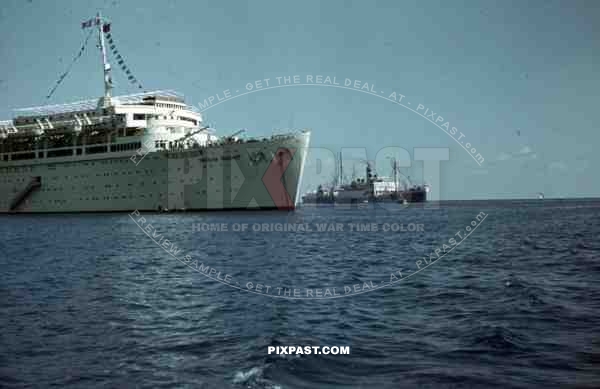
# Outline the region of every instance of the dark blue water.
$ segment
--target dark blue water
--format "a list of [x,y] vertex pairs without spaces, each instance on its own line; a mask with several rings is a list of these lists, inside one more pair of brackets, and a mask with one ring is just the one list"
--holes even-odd
[[[443,204],[439,209],[404,208],[372,209],[307,208],[294,213],[179,214],[145,215],[145,223],[125,215],[0,216],[0,324],[0,387],[108,387],[272,388],[523,387],[600,387],[600,201],[550,201],[533,202],[475,202]],[[305,223],[315,229],[315,223],[339,223],[344,228],[337,232],[252,232],[255,223]],[[350,346],[350,355],[268,355],[268,346]],[[350,231],[349,223],[402,225],[406,231]],[[202,232],[203,223],[225,223],[229,231]],[[195,269],[195,261],[215,269],[210,278]],[[307,299],[307,290],[321,290],[321,299]],[[421,223],[423,231],[406,230]],[[248,231],[230,231],[245,224]],[[151,223],[148,235],[142,229]]]

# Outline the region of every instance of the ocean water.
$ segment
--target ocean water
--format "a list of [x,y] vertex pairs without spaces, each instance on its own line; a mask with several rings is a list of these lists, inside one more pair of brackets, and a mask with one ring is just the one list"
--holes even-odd
[[[111,388],[115,387],[264,388],[386,388],[410,387],[459,388],[600,387],[600,200],[545,200],[528,202],[449,202],[429,207],[410,207],[304,208],[292,213],[229,213],[0,216],[0,387]],[[268,346],[349,346],[349,355],[268,354]]]

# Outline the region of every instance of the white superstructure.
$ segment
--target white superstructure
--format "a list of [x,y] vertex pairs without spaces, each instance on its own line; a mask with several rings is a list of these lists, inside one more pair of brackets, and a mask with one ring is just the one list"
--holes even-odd
[[66,104],[19,109],[13,120],[0,122],[0,212],[85,212],[147,210],[174,210],[275,209],[294,209],[299,199],[300,182],[310,136],[307,130],[260,139],[240,139],[234,136],[218,137],[213,130],[203,126],[201,112],[184,102],[183,96],[171,91],[156,91],[123,96],[112,96],[112,82],[104,44],[105,20],[98,16],[88,22],[88,27],[95,23],[98,28],[103,61],[105,93],[102,98]]

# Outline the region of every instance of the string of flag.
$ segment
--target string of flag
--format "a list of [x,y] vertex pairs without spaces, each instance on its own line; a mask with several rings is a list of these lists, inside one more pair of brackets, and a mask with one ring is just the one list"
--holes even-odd
[[75,56],[65,72],[61,75],[60,76],[55,85],[51,90],[49,94],[46,96],[46,100],[50,98],[61,83],[64,80],[71,70],[76,61],[82,56],[84,52],[88,42],[94,30],[90,30],[78,54]]
[[141,84],[132,73],[125,63],[123,56],[119,52],[113,38],[110,32],[110,24],[103,25],[103,31],[105,34],[109,48],[114,58],[117,63],[121,68],[127,77],[131,84],[137,85],[139,89],[143,89],[143,86]]

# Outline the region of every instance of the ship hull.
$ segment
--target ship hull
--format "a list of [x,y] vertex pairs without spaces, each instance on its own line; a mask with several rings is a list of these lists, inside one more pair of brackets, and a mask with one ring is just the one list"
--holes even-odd
[[427,201],[427,192],[423,191],[407,191],[405,192],[401,192],[397,195],[383,196],[374,197],[369,199],[369,202],[382,203],[405,203],[419,203]]
[[405,201],[408,203],[418,203],[427,201],[427,192],[423,191],[409,191],[405,192],[402,192],[397,195],[371,197],[364,195],[347,198],[323,198],[313,197],[309,198],[307,197],[303,198],[303,204],[350,204],[367,202],[372,203],[395,203],[399,202],[401,203]]
[[[295,209],[297,204],[310,133],[303,133],[257,141],[196,148],[174,152],[158,151],[147,153],[140,149],[123,152],[23,161],[0,161],[0,213],[79,213],[88,212],[177,211],[278,210],[287,211]],[[25,192],[33,179],[40,179],[41,187]],[[28,194],[15,208],[14,203],[23,192]]]

